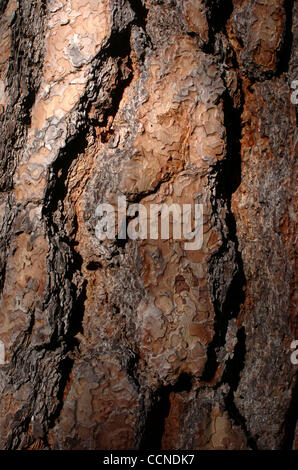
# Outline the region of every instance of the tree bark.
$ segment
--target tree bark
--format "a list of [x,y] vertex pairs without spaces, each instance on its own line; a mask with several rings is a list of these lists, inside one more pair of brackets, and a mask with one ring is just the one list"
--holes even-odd
[[[291,360],[294,340],[298,338],[295,305],[295,158],[297,147],[297,108],[291,87],[297,76],[297,32],[298,4],[292,0],[221,0],[1,0],[0,101],[1,112],[0,171],[0,292],[0,449],[293,449],[297,414],[297,366]],[[99,203],[117,204],[117,197],[125,195],[129,208],[134,204],[203,204],[203,246],[189,251],[181,239],[100,239],[96,234]]]

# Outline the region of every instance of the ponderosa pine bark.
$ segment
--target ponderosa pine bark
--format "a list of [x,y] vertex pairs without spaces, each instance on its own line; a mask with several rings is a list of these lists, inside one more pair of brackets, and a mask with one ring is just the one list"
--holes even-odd
[[[1,226],[0,249],[0,449],[281,449],[294,447],[297,412],[297,366],[291,362],[291,342],[298,338],[295,305],[295,154],[297,150],[297,107],[291,86],[297,78],[297,33],[298,3],[290,0],[76,0],[1,0],[0,7],[0,153],[0,220]],[[96,234],[98,204],[115,204],[121,195],[131,204],[203,204],[203,247],[186,251],[183,243],[176,240],[129,239],[99,240]]]

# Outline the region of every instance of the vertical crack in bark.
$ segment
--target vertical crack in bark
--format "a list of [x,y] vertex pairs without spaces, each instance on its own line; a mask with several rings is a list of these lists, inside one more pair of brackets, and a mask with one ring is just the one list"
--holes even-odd
[[134,24],[141,26],[145,33],[146,33],[146,20],[148,12],[148,10],[143,4],[142,0],[129,0],[129,3],[132,9],[135,13],[136,17]]
[[0,5],[0,15],[3,15],[5,11],[9,0],[2,0],[1,4]]
[[253,450],[257,450],[257,445],[256,441],[247,428],[246,420],[240,413],[234,402],[234,393],[237,389],[240,379],[240,375],[245,363],[246,346],[245,344],[246,336],[244,327],[241,327],[237,333],[237,343],[234,350],[233,358],[229,360],[222,378],[222,383],[228,383],[230,387],[229,391],[225,399],[225,405],[230,417],[235,423],[241,427],[246,437],[248,446]]
[[[84,302],[86,298],[86,286],[87,282],[81,271],[82,259],[75,247],[75,232],[70,240],[63,229],[66,221],[63,215],[63,202],[67,195],[68,176],[70,167],[73,161],[83,156],[88,146],[88,135],[92,134],[95,127],[104,128],[110,118],[115,119],[124,91],[130,84],[133,78],[133,73],[131,59],[130,37],[132,24],[144,23],[146,10],[138,8],[134,10],[143,14],[142,20],[138,17],[121,32],[115,30],[111,35],[106,44],[97,55],[93,62],[93,75],[87,87],[87,91],[80,101],[78,111],[82,118],[75,135],[70,137],[65,147],[61,149],[49,173],[49,181],[46,193],[43,215],[47,226],[48,235],[52,249],[51,261],[49,259],[49,272],[61,272],[61,256],[63,252],[63,274],[55,278],[54,283],[49,290],[49,296],[46,303],[49,308],[53,304],[56,312],[52,315],[54,332],[51,345],[63,343],[64,347],[64,354],[69,355],[77,345],[75,337],[77,333],[82,331],[82,324],[84,313]],[[55,411],[49,418],[47,432],[54,426],[63,408],[63,394],[73,367],[74,360],[69,358],[61,360],[59,365],[60,377],[59,391],[57,396],[58,404]],[[99,93],[103,92],[101,84],[101,75],[105,72],[106,62],[110,57],[117,66],[118,70],[116,78],[111,75],[107,82],[109,101],[103,102],[98,99]],[[59,297],[65,289],[66,279],[70,285],[70,293],[65,292],[70,298],[69,312],[59,310]],[[99,114],[91,119],[88,115],[93,104]],[[97,89],[91,100],[88,96],[88,91],[93,86]],[[131,361],[127,366],[127,370],[134,370]],[[102,142],[106,142],[106,135],[102,133],[101,138]],[[97,265],[89,265],[89,269],[98,269]],[[127,67],[128,73],[123,71],[123,67]]]
[[295,431],[297,426],[298,418],[298,402],[297,398],[298,394],[298,378],[296,374],[295,384],[292,390],[291,402],[286,414],[283,427],[284,427],[284,436],[283,440],[281,444],[281,450],[289,450],[293,449],[293,444],[295,437]]
[[151,398],[151,407],[147,414],[145,423],[142,432],[142,436],[139,448],[141,450],[161,450],[162,446],[162,440],[164,432],[165,421],[169,414],[170,410],[170,393],[177,393],[185,391],[189,393],[192,387],[193,379],[191,375],[186,373],[181,373],[177,381],[174,385],[169,385],[161,387],[155,392]]
[[[223,243],[218,252],[211,257],[209,264],[209,272],[213,285],[212,295],[215,312],[214,338],[208,346],[206,366],[201,378],[205,382],[211,382],[219,368],[218,356],[219,350],[225,345],[227,329],[230,319],[237,318],[245,299],[245,289],[246,281],[243,266],[243,261],[238,246],[236,223],[231,206],[231,198],[241,182],[241,156],[240,152],[241,146],[240,142],[242,129],[241,124],[241,116],[243,108],[243,101],[240,107],[235,108],[231,97],[226,89],[223,96],[227,146],[227,157],[216,165],[209,181],[215,188],[215,195],[213,199],[214,214],[219,213],[220,207],[226,207],[226,212],[224,224],[227,228],[227,233],[222,232]],[[234,392],[237,388],[240,378],[240,373],[244,365],[246,347],[245,346],[245,331],[243,326],[237,333],[237,344],[234,350],[234,358],[227,361],[223,366],[223,375],[216,388],[222,383],[228,383],[230,389],[225,399],[226,408],[230,416],[236,424],[240,425],[246,436],[248,445],[253,449],[257,448],[255,441],[247,429],[245,419],[241,415],[234,402]],[[227,262],[235,265],[231,281],[223,299],[219,280],[225,277],[224,271]]]
[[226,24],[233,10],[233,0],[204,0],[206,7],[207,15],[207,19],[209,27],[209,39],[207,44],[202,47],[203,51],[210,54],[215,54],[215,47],[216,37],[217,33],[224,32],[225,34]]
[[[214,213],[218,214],[221,207],[226,207],[226,214],[224,224],[227,228],[227,233],[222,232],[223,242],[221,247],[211,258],[209,262],[209,272],[213,287],[212,296],[214,300],[214,308],[216,313],[214,338],[208,347],[208,357],[204,372],[202,376],[202,380],[210,382],[214,376],[218,367],[217,354],[217,350],[225,344],[225,338],[229,320],[233,318],[237,318],[241,305],[244,301],[244,295],[245,277],[243,269],[243,262],[238,247],[238,242],[236,232],[236,222],[231,207],[231,197],[239,185],[241,180],[241,160],[240,153],[241,119],[242,106],[238,109],[234,108],[232,99],[229,95],[228,90],[224,92],[224,108],[225,124],[227,137],[227,157],[223,160],[216,164],[210,177],[210,184],[215,188],[215,195],[212,199]],[[232,279],[224,298],[223,300],[219,282],[221,277],[224,277],[225,259],[227,255],[234,259],[235,269]]]
[[284,7],[286,18],[284,24],[284,28],[282,42],[280,49],[277,53],[277,57],[276,76],[278,77],[284,73],[288,71],[289,64],[291,56],[292,50],[293,36],[292,32],[293,18],[293,12],[294,0],[284,0]]

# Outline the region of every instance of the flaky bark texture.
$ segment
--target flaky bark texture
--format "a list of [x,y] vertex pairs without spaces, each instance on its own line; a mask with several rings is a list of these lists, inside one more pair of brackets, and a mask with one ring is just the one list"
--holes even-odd
[[[297,31],[298,3],[290,0],[26,0],[0,0],[0,101],[2,109],[0,123],[1,305],[0,328],[0,449],[276,449],[293,447],[297,411],[296,366],[290,362],[291,342],[297,338],[294,304],[295,181],[296,109],[291,100],[291,82],[297,78]],[[95,232],[98,203],[116,204],[118,195],[125,195],[129,203],[204,204],[204,236],[201,250],[185,250],[184,243],[176,240],[99,240]]]

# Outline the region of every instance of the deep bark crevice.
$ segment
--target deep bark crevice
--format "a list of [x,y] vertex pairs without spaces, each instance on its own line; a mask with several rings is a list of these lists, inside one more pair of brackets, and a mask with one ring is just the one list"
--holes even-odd
[[143,4],[142,0],[129,0],[130,5],[132,9],[135,13],[136,15],[136,19],[134,22],[136,25],[142,27],[145,33],[146,33],[146,26],[148,11],[149,11]]
[[[71,309],[68,313],[68,328],[63,331],[57,325],[53,325],[54,329],[51,345],[59,345],[62,341],[65,345],[65,355],[70,353],[79,345],[75,337],[77,333],[82,332],[82,323],[84,315],[84,304],[86,297],[86,288],[87,282],[83,277],[81,268],[83,261],[75,246],[75,232],[70,239],[64,232],[65,217],[63,213],[63,203],[68,193],[68,175],[72,163],[83,155],[88,145],[87,137],[95,126],[105,127],[110,117],[114,118],[117,113],[124,91],[131,82],[133,77],[130,55],[130,37],[131,24],[120,34],[113,33],[106,46],[94,61],[93,68],[93,81],[97,91],[91,100],[88,96],[88,87],[85,95],[81,98],[79,106],[85,116],[84,124],[80,125],[76,131],[75,135],[71,136],[65,146],[60,151],[49,172],[49,182],[47,188],[43,210],[43,216],[46,222],[49,237],[53,251],[52,261],[49,261],[52,271],[56,269],[55,253],[60,252],[59,245],[64,243],[68,248],[64,262],[64,278],[70,281],[70,295],[72,299]],[[96,102],[101,85],[97,81],[101,70],[107,58],[114,58],[118,68],[118,75],[115,83],[111,82],[110,99],[107,103]],[[63,408],[63,394],[73,368],[74,360],[68,358],[60,363],[58,368],[60,375],[58,402],[55,413],[49,417],[48,422],[47,432],[54,426]],[[102,114],[100,120],[87,118],[93,102]],[[53,295],[59,296],[59,286],[65,285],[63,279],[50,289],[51,294],[46,303],[52,301]],[[74,276],[77,272],[81,279],[81,285],[79,289],[74,280]],[[88,270],[95,270],[101,266],[97,263],[89,263]],[[65,314],[58,309],[54,317],[62,319]],[[128,73],[123,75],[122,66],[128,67]],[[57,297],[56,305],[59,305],[59,298]]]
[[169,414],[170,410],[170,394],[173,393],[190,392],[192,387],[193,379],[191,375],[186,373],[181,373],[177,381],[174,385],[169,385],[161,387],[153,394],[151,401],[152,405],[147,415],[145,424],[142,433],[142,438],[140,443],[139,450],[160,450],[162,446],[162,441],[165,425],[165,421]]
[[225,405],[230,417],[235,423],[241,427],[246,437],[248,446],[253,450],[257,450],[257,443],[255,439],[251,434],[247,428],[246,420],[240,413],[234,401],[234,393],[237,389],[240,379],[240,374],[243,369],[245,364],[246,346],[246,336],[244,327],[241,327],[237,333],[237,343],[234,350],[233,358],[229,360],[222,378],[222,383],[228,383],[230,388],[229,392],[225,398]]
[[[214,337],[208,347],[206,366],[201,378],[206,382],[210,382],[214,376],[218,366],[217,353],[220,347],[224,346],[226,333],[229,321],[233,318],[237,318],[242,303],[243,305],[245,298],[244,287],[246,283],[243,266],[242,258],[238,248],[238,244],[236,223],[231,206],[231,197],[238,187],[241,181],[241,160],[240,151],[241,147],[240,140],[242,131],[240,118],[242,111],[242,104],[240,108],[235,108],[232,99],[226,91],[223,96],[224,100],[224,121],[226,129],[226,152],[227,154],[226,158],[214,166],[210,179],[215,186],[215,196],[212,198],[215,215],[218,210],[218,204],[224,204],[226,208],[225,224],[228,230],[226,236],[222,231],[222,244],[218,251],[212,256],[209,262],[210,276],[213,281],[213,293],[215,316]],[[221,305],[219,298],[218,285],[216,279],[216,271],[217,267],[228,253],[231,248],[231,242],[233,243],[233,247],[236,270],[227,291],[223,304]]]
[[221,32],[226,33],[226,24],[233,11],[233,4],[232,0],[204,0],[206,7],[206,13],[209,29],[208,36],[208,43],[202,46],[202,50],[206,53],[211,54],[215,54],[215,49],[216,35]]
[[292,395],[290,404],[288,409],[286,413],[283,429],[284,437],[280,448],[283,450],[289,450],[293,449],[293,442],[295,438],[295,431],[297,426],[298,420],[298,402],[297,398],[298,394],[298,379],[297,374],[295,380],[295,385],[292,390]]
[[279,77],[284,73],[286,73],[288,70],[290,60],[292,51],[293,35],[292,31],[293,19],[293,14],[294,0],[284,0],[284,8],[286,17],[283,34],[282,43],[279,51],[277,51],[277,55],[276,76]]

